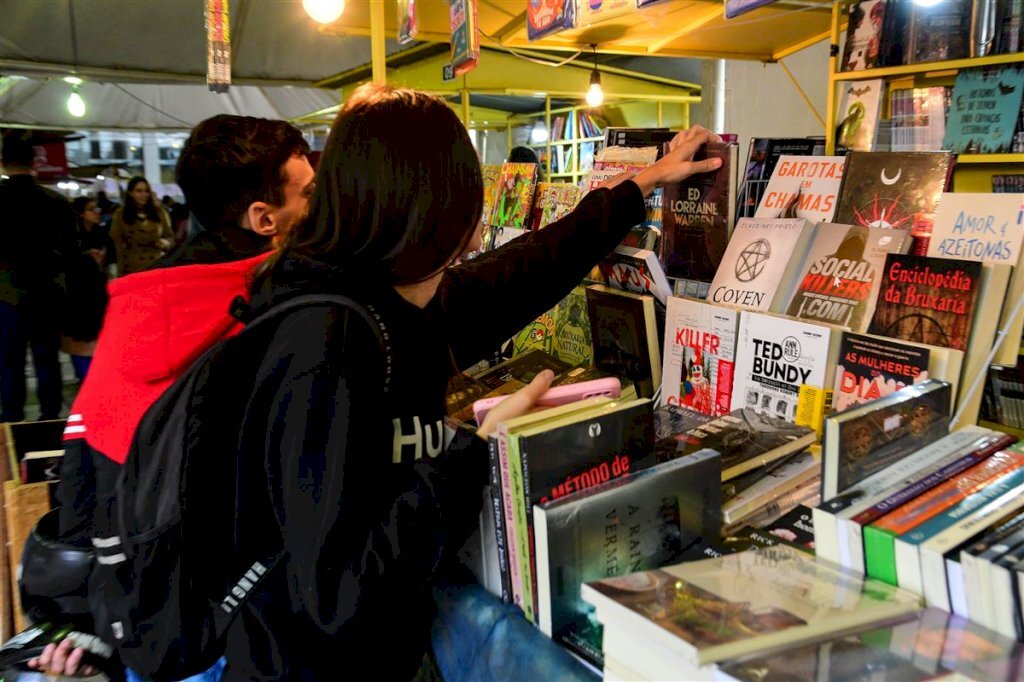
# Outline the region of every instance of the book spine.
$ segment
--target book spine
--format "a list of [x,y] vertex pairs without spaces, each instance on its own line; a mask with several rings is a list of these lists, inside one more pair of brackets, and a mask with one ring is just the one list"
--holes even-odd
[[[920,565],[916,574],[920,576],[921,588],[920,593],[924,595],[927,606],[934,606],[947,611],[951,611],[951,601],[948,586],[949,582],[946,567],[946,559],[945,555],[921,551],[914,551],[914,558]],[[910,567],[905,567],[899,563],[897,571],[901,579]],[[897,562],[900,562],[899,548],[907,546],[900,544],[897,550]],[[899,587],[905,587],[902,579]]]
[[533,589],[533,578],[531,569],[532,561],[530,554],[530,541],[527,528],[525,492],[523,486],[523,474],[519,449],[519,438],[514,436],[509,439],[508,448],[508,457],[512,488],[512,498],[513,512],[519,560],[519,573],[522,596],[522,608],[527,619],[532,623],[536,623],[535,603]]
[[525,513],[524,517],[527,541],[527,553],[531,592],[533,599],[534,614],[536,614],[539,603],[537,572],[536,551],[536,544],[531,486],[529,471],[528,453],[520,442],[519,453],[519,465],[522,478],[523,498]]
[[494,436],[488,438],[490,467],[490,488],[491,508],[489,512],[493,515],[494,521],[498,565],[500,576],[501,597],[504,602],[511,603],[512,597],[509,569],[507,541],[505,530],[505,519],[502,498],[502,484],[498,437]]
[[918,481],[853,517],[852,521],[862,526],[871,523],[877,519],[959,474],[1012,444],[1016,439],[1011,436],[1003,436],[994,443],[978,451],[972,452]]
[[508,436],[507,431],[499,427],[498,445],[501,476],[501,490],[505,532],[510,585],[513,602],[523,609],[523,597],[520,572],[519,547],[514,515],[513,488],[508,449]]
[[840,563],[838,531],[838,520],[835,514],[820,506],[812,509],[812,516],[814,529],[815,547],[816,555],[823,559],[836,563]]
[[964,584],[965,616],[970,613],[969,617],[976,622],[982,623],[982,604],[979,557],[967,551],[962,551],[960,555],[960,561],[962,577]]
[[897,585],[897,581],[895,561],[895,533],[891,531],[871,525],[864,528],[863,533],[864,557],[867,576],[883,581],[891,585]]
[[969,618],[969,612],[966,597],[966,585],[962,567],[962,560],[959,561],[949,556],[946,560],[947,581],[949,588],[951,611],[956,614],[965,618]]
[[1019,620],[1019,602],[1020,594],[1016,591],[1015,575],[1011,565],[1004,561],[988,564],[988,588],[991,593],[990,604],[992,608],[992,615],[991,624],[987,626],[999,633],[1011,638],[1017,639],[1021,637],[1021,624]]

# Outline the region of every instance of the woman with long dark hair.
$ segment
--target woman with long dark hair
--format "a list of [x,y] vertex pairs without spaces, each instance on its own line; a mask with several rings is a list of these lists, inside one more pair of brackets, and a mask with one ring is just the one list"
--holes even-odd
[[327,302],[287,314],[258,344],[265,356],[239,399],[246,409],[238,437],[239,461],[253,464],[239,479],[240,552],[285,551],[283,560],[264,578],[228,634],[226,679],[334,679],[352,659],[372,652],[373,677],[387,680],[413,679],[427,651],[431,615],[430,584],[441,566],[475,527],[489,463],[484,437],[500,422],[526,411],[551,382],[550,371],[493,410],[475,434],[444,426],[445,386],[457,368],[471,365],[563,297],[645,217],[644,197],[658,185],[717,168],[718,160],[690,161],[700,146],[716,137],[699,127],[681,134],[664,160],[613,187],[594,190],[566,218],[465,264],[448,268],[462,253],[479,246],[482,199],[481,167],[465,128],[444,101],[423,93],[384,86],[363,86],[352,95],[335,121],[319,166],[308,218],[287,236],[282,250],[252,284],[255,313],[298,295],[343,294],[370,314]]
[[144,270],[168,251],[174,244],[174,234],[167,211],[157,203],[147,180],[139,175],[130,179],[127,186],[124,205],[115,212],[112,220],[111,237],[115,245],[119,277]]
[[106,289],[107,278],[106,265],[113,260],[114,249],[110,238],[101,224],[101,212],[95,199],[88,197],[78,197],[71,203],[77,220],[77,237],[79,252],[68,268],[67,279],[62,349],[70,355],[76,378],[80,381],[85,378],[92,358],[108,299]]

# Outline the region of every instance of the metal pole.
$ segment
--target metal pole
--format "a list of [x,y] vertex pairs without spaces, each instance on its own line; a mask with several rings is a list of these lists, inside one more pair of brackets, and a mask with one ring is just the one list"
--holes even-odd
[[372,81],[378,84],[386,83],[385,17],[385,7],[384,0],[370,0],[371,55]]

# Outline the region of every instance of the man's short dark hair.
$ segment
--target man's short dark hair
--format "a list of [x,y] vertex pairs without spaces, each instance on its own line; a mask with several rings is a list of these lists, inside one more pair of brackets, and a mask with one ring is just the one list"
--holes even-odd
[[0,156],[0,163],[9,168],[32,168],[35,156],[34,146],[22,131],[8,131],[3,136],[2,145],[2,156]]
[[176,169],[177,181],[192,212],[205,229],[217,229],[226,225],[237,225],[251,203],[260,201],[280,206],[284,201],[283,187],[288,179],[283,167],[292,156],[309,154],[309,147],[298,129],[284,121],[228,115],[219,115],[199,123],[192,131],[182,150]]

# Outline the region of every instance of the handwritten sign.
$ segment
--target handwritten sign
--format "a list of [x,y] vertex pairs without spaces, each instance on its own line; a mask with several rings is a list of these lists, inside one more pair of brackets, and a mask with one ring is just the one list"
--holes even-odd
[[927,256],[1016,265],[1020,256],[1021,245],[1024,238],[1024,194],[944,193],[941,197]]

